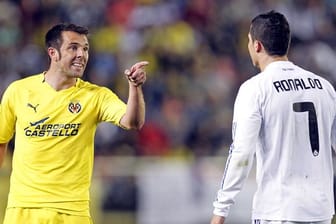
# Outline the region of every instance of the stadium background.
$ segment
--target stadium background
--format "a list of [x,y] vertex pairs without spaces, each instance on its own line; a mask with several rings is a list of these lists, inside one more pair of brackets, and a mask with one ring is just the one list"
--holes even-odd
[[[122,71],[138,60],[149,60],[148,79],[144,87],[144,91],[147,108],[146,124],[140,132],[126,132],[109,125],[101,124],[96,135],[96,159],[92,191],[92,213],[96,224],[114,223],[131,224],[201,224],[208,223],[212,213],[212,204],[221,176],[231,139],[231,125],[233,102],[239,85],[258,71],[252,67],[247,50],[247,34],[251,18],[258,14],[275,8],[287,16],[292,28],[292,42],[289,57],[296,63],[317,73],[336,84],[336,37],[336,0],[191,0],[21,0],[0,0],[0,94],[14,80],[46,70],[48,61],[43,45],[44,32],[58,21],[67,21],[90,27],[90,59],[84,79],[109,87],[125,100],[127,96],[127,84]],[[231,214],[229,222],[233,224],[249,223],[252,194],[255,186],[252,173]],[[11,155],[9,152],[4,168],[0,169],[0,222],[3,217],[8,189]]]

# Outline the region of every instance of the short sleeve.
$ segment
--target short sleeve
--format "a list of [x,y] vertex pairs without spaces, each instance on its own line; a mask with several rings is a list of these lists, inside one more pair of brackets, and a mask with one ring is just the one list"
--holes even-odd
[[15,111],[14,104],[15,106],[15,97],[14,92],[15,94],[14,86],[10,85],[4,93],[4,94],[1,101],[0,112],[0,143],[5,143],[9,141],[10,141],[14,134],[15,130],[15,124],[16,120]]
[[126,105],[117,95],[107,88],[103,87],[99,93],[100,94],[98,102],[99,112],[99,122],[110,122],[118,126],[120,126],[120,121],[122,117],[126,112]]

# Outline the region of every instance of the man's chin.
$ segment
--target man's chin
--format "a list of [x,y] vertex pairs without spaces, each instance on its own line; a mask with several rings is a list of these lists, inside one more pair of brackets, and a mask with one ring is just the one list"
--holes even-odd
[[72,74],[73,78],[81,78],[83,76],[83,72],[75,72]]

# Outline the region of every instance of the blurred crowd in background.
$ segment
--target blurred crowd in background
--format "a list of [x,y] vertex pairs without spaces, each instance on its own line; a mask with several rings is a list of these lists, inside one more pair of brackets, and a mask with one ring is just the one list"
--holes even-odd
[[[49,28],[59,22],[69,22],[88,27],[90,31],[90,59],[83,79],[108,87],[123,99],[127,100],[128,84],[123,72],[135,62],[143,60],[149,61],[147,81],[143,87],[146,101],[146,123],[141,131],[126,131],[106,123],[101,124],[97,130],[95,152],[98,157],[98,180],[103,183],[103,190],[94,190],[94,198],[99,191],[104,199],[97,202],[99,208],[106,210],[119,210],[136,211],[141,200],[138,195],[139,189],[148,188],[151,193],[158,190],[156,180],[174,182],[165,176],[161,180],[155,170],[162,172],[162,168],[154,168],[152,188],[138,186],[136,175],[125,173],[125,169],[131,169],[133,173],[138,168],[134,162],[126,163],[118,157],[119,163],[99,161],[107,156],[157,156],[162,157],[177,156],[199,158],[208,156],[227,155],[232,136],[231,127],[234,100],[239,87],[242,82],[259,72],[251,63],[247,49],[247,36],[251,19],[258,14],[274,9],[286,15],[292,29],[292,40],[289,56],[290,60],[324,77],[336,85],[336,70],[334,66],[336,62],[336,0],[142,0],[0,0],[0,96],[12,81],[45,71],[49,64],[44,42],[44,35]],[[160,207],[160,201],[168,204],[162,211],[167,212],[167,208],[174,208],[176,204],[167,203],[172,199],[186,197],[185,193],[178,195],[174,190],[177,182],[184,186],[190,186],[193,197],[198,199],[196,205],[201,205],[200,198],[204,197],[203,210],[211,209],[212,196],[208,198],[206,192],[213,194],[207,187],[211,186],[211,178],[206,180],[201,176],[207,174],[199,161],[194,162],[190,166],[190,180],[173,168],[170,172],[175,177],[181,174],[185,182],[177,181],[174,186],[167,184],[167,189],[173,189],[173,193],[167,192],[155,195],[154,207]],[[111,165],[118,166],[124,175],[111,176],[107,173],[117,169]],[[201,211],[197,210],[190,213],[192,218]],[[7,194],[6,189],[2,187],[4,201]],[[249,218],[249,210],[244,209],[244,214]],[[108,219],[103,215],[101,219],[109,223]],[[167,196],[157,202],[157,197]],[[204,220],[208,223],[208,215],[205,215]],[[160,221],[164,217],[156,211],[159,215]],[[240,212],[237,217],[244,216]],[[167,167],[175,168],[174,164]],[[6,172],[3,176],[10,176]]]
[[90,58],[84,79],[110,88],[120,96],[123,100],[127,100],[128,84],[123,74],[124,70],[137,61],[146,60],[150,62],[147,81],[143,87],[147,109],[146,124],[140,132],[127,132],[113,126],[104,124],[100,125],[96,137],[96,155],[107,155],[168,156],[173,155],[209,156],[227,152],[228,146],[231,142],[231,126],[234,98],[241,83],[259,71],[252,66],[247,49],[247,37],[250,21],[256,14],[274,9],[286,15],[291,26],[292,34],[292,42],[289,54],[290,60],[322,76],[336,85],[336,71],[334,67],[336,60],[336,0],[189,0],[10,0],[0,0],[0,95],[13,80],[48,70],[48,57],[44,48],[44,34],[54,24],[60,22],[70,22],[88,27],[90,31]]

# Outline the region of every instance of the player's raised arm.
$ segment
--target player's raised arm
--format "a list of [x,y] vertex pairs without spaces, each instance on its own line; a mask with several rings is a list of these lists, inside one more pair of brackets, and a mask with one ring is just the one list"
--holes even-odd
[[135,64],[129,69],[125,70],[125,74],[128,80],[129,84],[129,93],[126,112],[120,122],[121,126],[127,129],[140,129],[143,125],[145,121],[145,104],[142,90],[142,86],[146,80],[146,74],[145,67],[149,63],[146,61],[142,61]]

